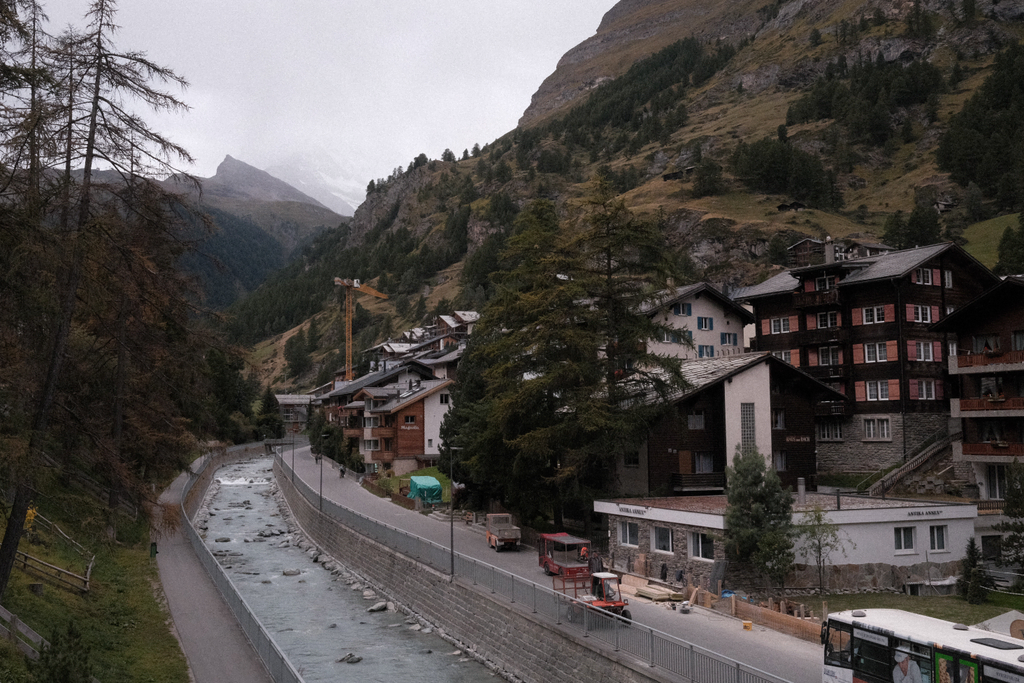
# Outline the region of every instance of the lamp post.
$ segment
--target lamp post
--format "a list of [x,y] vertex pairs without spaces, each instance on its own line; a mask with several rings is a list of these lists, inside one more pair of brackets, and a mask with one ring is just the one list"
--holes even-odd
[[454,578],[455,565],[454,560],[454,486],[453,471],[454,451],[461,450],[461,447],[449,447],[449,486],[450,510],[450,582],[453,582]]
[[320,485],[319,502],[319,509],[322,513],[323,501],[323,451],[323,442],[330,435],[325,432],[322,436],[321,447],[321,452],[318,456],[320,467],[320,480],[319,487]]
[[291,474],[292,482],[294,485],[295,471],[295,434],[296,433],[292,432],[291,446],[292,454],[292,465]]

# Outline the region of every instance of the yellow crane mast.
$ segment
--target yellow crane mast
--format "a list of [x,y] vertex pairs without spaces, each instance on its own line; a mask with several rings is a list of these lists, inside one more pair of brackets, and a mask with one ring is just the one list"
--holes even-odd
[[386,300],[388,296],[367,285],[363,284],[357,279],[345,279],[335,276],[334,281],[335,286],[340,286],[345,288],[344,310],[346,351],[345,372],[345,381],[352,381],[352,324],[355,304],[354,297],[355,290]]

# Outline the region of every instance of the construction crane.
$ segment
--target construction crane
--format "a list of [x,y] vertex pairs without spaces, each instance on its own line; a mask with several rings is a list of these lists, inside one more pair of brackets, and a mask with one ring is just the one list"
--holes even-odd
[[346,351],[345,374],[346,381],[352,381],[352,326],[355,302],[354,297],[355,290],[386,300],[388,296],[367,285],[363,284],[357,279],[345,279],[335,276],[334,281],[335,286],[341,286],[345,288],[344,310]]

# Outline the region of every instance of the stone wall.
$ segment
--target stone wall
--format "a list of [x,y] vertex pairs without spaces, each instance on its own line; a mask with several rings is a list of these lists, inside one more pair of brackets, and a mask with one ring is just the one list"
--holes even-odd
[[862,472],[876,471],[904,461],[904,424],[906,424],[906,448],[908,457],[914,454],[919,445],[940,431],[948,429],[948,414],[934,413],[911,413],[904,415],[897,413],[879,413],[879,417],[890,418],[892,441],[865,441],[863,431],[863,415],[855,415],[842,423],[843,441],[817,441],[817,468],[819,473]]
[[655,681],[666,683],[671,679],[618,653],[602,651],[590,646],[586,639],[559,630],[552,624],[531,613],[522,605],[496,599],[481,586],[464,585],[459,578],[450,583],[448,576],[425,566],[355,532],[311,506],[275,466],[279,487],[302,530],[327,553],[381,587],[395,599],[440,628],[457,641],[473,645],[476,651],[507,674],[524,681],[582,683],[639,683]]

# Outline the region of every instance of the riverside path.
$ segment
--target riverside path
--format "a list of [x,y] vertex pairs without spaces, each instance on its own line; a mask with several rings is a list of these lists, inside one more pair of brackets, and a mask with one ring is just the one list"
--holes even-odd
[[[685,615],[659,604],[632,600],[630,606],[634,621],[672,635],[685,641],[795,683],[821,680],[822,655],[821,646],[757,626],[751,631],[743,630],[741,621],[715,611],[697,608]],[[326,499],[384,523],[446,547],[454,529],[454,550],[544,586],[549,581],[538,565],[536,551],[525,546],[518,552],[495,553],[486,543],[484,537],[464,524],[449,524],[403,508],[368,492],[352,479],[340,477],[337,466],[328,459],[314,460],[308,446],[282,453],[283,468],[290,471],[294,460],[294,474]]]

